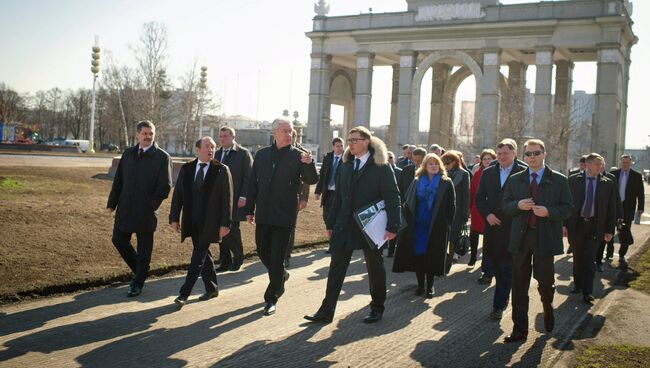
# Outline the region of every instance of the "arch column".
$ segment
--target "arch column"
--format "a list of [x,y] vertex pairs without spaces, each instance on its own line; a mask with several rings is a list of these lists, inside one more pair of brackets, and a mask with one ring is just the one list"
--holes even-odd
[[357,55],[357,62],[355,104],[355,124],[369,127],[370,125],[371,104],[372,88],[372,80],[374,60],[374,54],[366,52],[359,52]]
[[598,50],[597,79],[595,112],[594,131],[592,143],[592,151],[601,153],[609,164],[617,164],[619,155],[624,149],[624,141],[625,135],[621,128],[623,120],[623,106],[625,81],[623,73],[627,67],[627,62],[619,47],[606,47]]
[[534,99],[533,122],[533,134],[535,138],[545,139],[548,135],[552,120],[552,96],[551,91],[553,63],[553,48],[541,48],[536,51],[536,79]]
[[572,76],[574,65],[571,61],[565,60],[560,60],[556,62],[556,71],[555,92],[553,114],[553,123],[550,132],[550,137],[549,152],[551,153],[550,160],[553,166],[562,172],[566,172],[569,157],[568,152],[568,148],[571,129],[571,123],[572,107],[571,103],[572,87]]
[[392,64],[392,86],[391,103],[390,122],[388,134],[388,142],[387,142],[389,149],[399,152],[397,141],[397,110],[399,91],[399,79],[400,69],[399,64]]
[[432,68],[432,82],[431,105],[430,123],[429,130],[428,144],[436,143],[446,147],[451,147],[451,132],[447,126],[444,114],[445,93],[444,92],[449,80],[451,69],[449,65],[441,63],[435,63]]
[[325,132],[330,132],[330,104],[329,100],[330,84],[330,67],[332,56],[321,53],[311,53],[311,60],[310,83],[308,121],[306,141],[307,143],[319,145],[319,154],[330,148],[326,145],[322,147],[322,141],[325,137]]
[[506,102],[502,106],[503,113],[501,114],[502,118],[499,128],[499,140],[508,137],[520,141],[525,134],[526,127],[525,110],[524,106],[526,91],[526,77],[527,65],[519,61],[512,61],[508,63],[508,73],[507,86],[508,90]]
[[474,146],[478,149],[488,147],[494,147],[496,144],[497,133],[499,124],[500,90],[500,50],[485,50],[483,56],[483,80],[480,86],[476,85],[480,92],[480,98],[478,104],[478,124],[474,128]]
[[[413,77],[415,72],[416,52],[408,50],[400,52],[400,62],[399,81],[397,111],[397,147],[406,144],[417,144],[418,122],[413,119],[412,99],[413,83]],[[418,84],[418,89],[421,82],[421,78]]]

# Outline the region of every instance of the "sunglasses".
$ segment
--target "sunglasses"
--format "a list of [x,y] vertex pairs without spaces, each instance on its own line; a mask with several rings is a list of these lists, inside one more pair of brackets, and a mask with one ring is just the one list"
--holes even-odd
[[524,152],[524,155],[528,157],[537,156],[541,155],[544,152],[540,150],[535,150],[537,151],[530,151]]
[[367,139],[365,138],[350,138],[346,140],[349,144],[353,144],[359,142],[357,141],[362,141]]

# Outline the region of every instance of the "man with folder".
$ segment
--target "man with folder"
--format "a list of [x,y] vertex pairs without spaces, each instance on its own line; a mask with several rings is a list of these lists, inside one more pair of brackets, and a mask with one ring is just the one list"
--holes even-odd
[[343,155],[342,163],[337,174],[333,204],[326,223],[330,244],[331,258],[325,297],[318,311],[313,315],[304,316],[306,319],[313,322],[328,323],[332,321],[338,299],[351,258],[353,251],[358,249],[363,250],[370,286],[371,301],[369,314],[364,319],[365,323],[378,322],[383,316],[386,293],[386,277],[381,249],[369,243],[354,218],[356,212],[383,199],[387,216],[386,229],[384,239],[388,241],[394,239],[400,227],[400,197],[394,174],[387,160],[387,150],[384,142],[373,136],[366,127],[355,127],[348,132],[348,147]]

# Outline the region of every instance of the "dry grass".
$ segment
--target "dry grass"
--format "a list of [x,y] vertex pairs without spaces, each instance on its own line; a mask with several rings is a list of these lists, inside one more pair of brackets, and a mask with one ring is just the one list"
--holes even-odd
[[[105,171],[95,168],[44,168],[0,167],[0,279],[4,280],[0,285],[0,299],[11,299],[11,296],[62,285],[79,284],[100,284],[104,280],[124,278],[130,272],[115,250],[111,242],[113,217],[104,209],[112,181],[103,179]],[[172,232],[167,225],[170,202],[169,198],[161,205],[158,230],[155,235],[152,270],[171,269],[188,263],[191,251],[191,242],[180,243],[178,235]],[[317,202],[312,201],[299,217],[296,239],[296,245],[324,240],[325,232]],[[254,252],[254,227],[243,222],[241,226],[245,253],[250,254]],[[218,253],[217,246],[213,246],[213,253]]]

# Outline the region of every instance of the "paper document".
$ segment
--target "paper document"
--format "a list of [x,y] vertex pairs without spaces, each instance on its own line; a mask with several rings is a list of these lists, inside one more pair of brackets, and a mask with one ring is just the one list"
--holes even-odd
[[385,202],[381,200],[356,213],[356,219],[361,228],[371,245],[372,248],[379,249],[386,244],[386,240],[384,239],[386,232],[386,227],[388,219],[385,209]]

